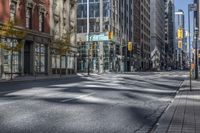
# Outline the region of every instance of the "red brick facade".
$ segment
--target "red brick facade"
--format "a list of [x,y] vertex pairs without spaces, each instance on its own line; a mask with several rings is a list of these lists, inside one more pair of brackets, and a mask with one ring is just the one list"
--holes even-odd
[[[41,7],[45,9],[44,14],[44,32],[46,33],[50,33],[50,28],[49,24],[50,18],[50,1],[48,0],[32,0],[32,1],[34,4],[32,12],[32,30],[37,31],[39,31],[39,12]],[[13,1],[17,1],[16,16],[16,25],[21,27],[25,28],[26,22],[26,3],[27,0],[15,0]],[[3,23],[9,20],[10,16],[10,2],[13,0],[0,0],[0,22]]]
[[8,20],[9,20],[9,0],[0,0],[0,22],[4,22]]

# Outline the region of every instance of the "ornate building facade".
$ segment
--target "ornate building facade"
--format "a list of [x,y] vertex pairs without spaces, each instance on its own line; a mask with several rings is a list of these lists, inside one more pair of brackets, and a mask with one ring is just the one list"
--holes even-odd
[[[11,74],[12,76],[40,75],[59,74],[62,70],[63,74],[71,74],[76,72],[76,58],[77,54],[76,41],[76,0],[0,0],[0,30],[8,22],[14,22],[14,29],[17,31],[23,31],[26,33],[23,39],[23,43],[19,50],[11,50],[6,47],[16,46],[15,42],[19,42],[20,38],[5,36],[0,36],[0,43],[8,45],[0,48],[0,78],[9,78]],[[66,32],[70,32],[69,41],[69,47],[65,54],[61,58],[57,59],[57,55],[52,45],[55,44],[55,39],[64,37],[63,36]],[[60,64],[62,64],[61,69],[57,70]]]
[[[56,48],[52,48],[51,51],[51,56],[50,60],[51,64],[50,63],[51,73],[54,74],[61,74],[59,73],[66,74],[71,74],[76,73],[76,68],[77,61],[76,63],[77,52],[76,43],[77,45],[76,38],[76,0],[50,0],[50,6],[52,10],[50,12],[50,27],[52,27],[50,33],[51,31],[52,41],[52,45],[57,45],[56,39],[57,40],[62,40],[64,37],[69,36],[69,50],[65,51],[66,52],[61,55],[63,57],[59,58],[61,53]],[[60,68],[61,65],[61,70]]]
[[[0,72],[1,70],[1,77],[5,77],[11,74],[18,75],[23,75],[44,74],[48,74],[48,57],[49,45],[51,41],[50,32],[49,22],[50,14],[49,0],[0,0],[0,20],[1,28],[7,21],[12,21],[14,24],[14,28],[20,31],[26,31],[26,35],[23,42],[23,47],[19,51],[11,52],[10,50],[2,48],[1,49],[0,63],[1,67]],[[7,45],[16,45],[12,43],[19,41],[19,38],[10,38],[5,36],[1,38],[1,42],[3,42]]]

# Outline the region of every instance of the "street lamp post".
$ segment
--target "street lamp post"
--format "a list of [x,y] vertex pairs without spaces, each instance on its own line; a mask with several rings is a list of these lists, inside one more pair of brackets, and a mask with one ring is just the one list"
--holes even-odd
[[88,75],[90,75],[90,67],[89,69],[90,65],[90,55],[89,57],[90,51],[89,52],[90,47],[90,40],[89,42],[90,38],[90,17],[89,12],[90,6],[90,2],[91,1],[87,0],[87,28],[88,42]]
[[195,31],[196,38],[195,45],[195,79],[198,79],[198,49],[197,45],[198,37],[198,29],[196,26]]
[[90,45],[88,43],[88,75],[90,75]]

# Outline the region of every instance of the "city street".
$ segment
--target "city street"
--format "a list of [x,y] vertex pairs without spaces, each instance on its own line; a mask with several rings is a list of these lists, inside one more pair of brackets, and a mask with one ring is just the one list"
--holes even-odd
[[73,77],[69,79],[53,79],[38,81],[14,82],[4,83],[0,83],[0,133],[79,133],[143,133],[150,132],[157,121],[167,107],[172,101],[177,91],[182,83],[187,77],[188,72],[180,72],[173,71],[169,72],[145,72],[122,74],[114,74],[110,73],[101,75],[94,75],[88,76],[80,73],[77,77]]

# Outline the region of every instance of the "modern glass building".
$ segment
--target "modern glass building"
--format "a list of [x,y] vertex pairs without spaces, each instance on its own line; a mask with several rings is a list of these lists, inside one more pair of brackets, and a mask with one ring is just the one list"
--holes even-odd
[[[88,72],[88,67],[92,73],[101,72],[116,71],[120,71],[120,63],[119,59],[120,53],[119,49],[120,50],[119,46],[120,42],[119,35],[119,23],[118,25],[119,17],[118,11],[119,5],[118,0],[113,1],[107,0],[78,0],[77,11],[77,33],[78,33],[77,37],[79,46],[78,69],[79,72]],[[110,33],[110,37],[109,39],[109,35]]]
[[[182,47],[183,48],[179,48],[178,45],[178,41],[180,41],[180,40],[176,39],[176,42],[174,48],[176,52],[176,57],[177,67],[178,69],[182,69],[186,67],[185,64],[186,64],[187,48],[187,38],[185,38],[185,33],[182,40],[181,40],[183,42]],[[179,10],[175,12],[175,29],[177,34],[178,29],[181,28],[183,29],[184,34],[185,32],[185,15],[183,11],[184,10],[179,9]]]
[[[150,54],[150,30],[149,32],[150,24],[149,25],[150,17],[150,11],[149,0],[146,0],[142,2],[139,0],[100,0],[78,0],[77,17],[77,33],[78,31],[77,40],[79,43],[79,47],[78,70],[81,72],[87,72],[89,67],[91,72],[102,72],[113,71],[117,72],[128,71],[133,71],[133,69],[142,69],[142,63],[146,70],[149,68]],[[132,51],[128,50],[128,42],[132,42]],[[112,38],[109,38],[109,33],[111,33]]]

